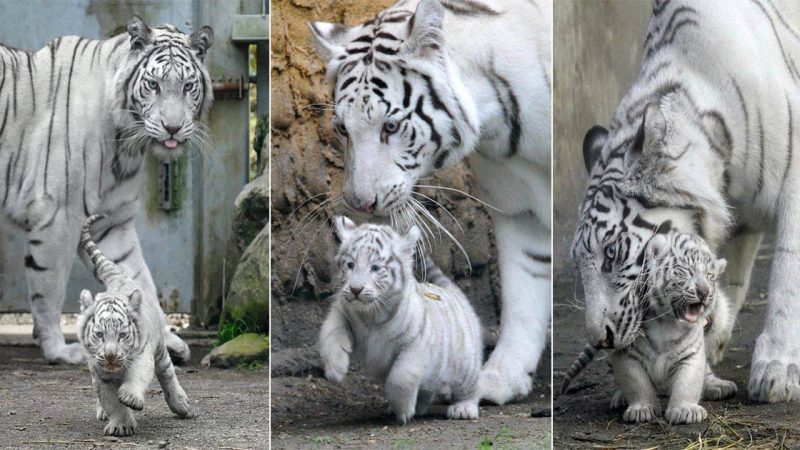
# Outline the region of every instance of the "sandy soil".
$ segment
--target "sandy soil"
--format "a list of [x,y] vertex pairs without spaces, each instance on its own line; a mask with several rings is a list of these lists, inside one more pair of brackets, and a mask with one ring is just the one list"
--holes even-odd
[[[798,404],[763,405],[750,403],[746,392],[752,352],[756,338],[761,330],[764,316],[771,249],[768,245],[761,249],[748,299],[739,317],[734,337],[724,360],[714,369],[719,376],[737,382],[739,391],[735,398],[718,402],[703,402],[710,415],[709,421],[696,425],[671,426],[662,421],[645,425],[628,425],[621,421],[621,411],[611,411],[608,407],[614,381],[605,360],[596,360],[574,381],[569,394],[556,396],[554,407],[554,448],[637,448],[658,447],[663,449],[695,447],[691,448],[743,448],[749,446],[753,448],[799,448]],[[573,302],[574,288],[572,280],[558,280],[554,292],[554,382],[558,389],[565,370],[585,345],[583,329],[583,313],[568,305]]]
[[107,438],[103,436],[103,423],[94,419],[95,400],[89,373],[85,367],[47,365],[42,359],[38,348],[29,346],[0,346],[0,448],[215,448],[267,448],[269,427],[268,388],[268,370],[219,370],[198,368],[199,359],[208,352],[208,348],[192,348],[193,359],[188,366],[178,368],[178,378],[191,400],[197,417],[185,420],[177,420],[168,409],[158,384],[154,382],[148,391],[144,410],[136,414],[138,425],[137,435],[129,438]]

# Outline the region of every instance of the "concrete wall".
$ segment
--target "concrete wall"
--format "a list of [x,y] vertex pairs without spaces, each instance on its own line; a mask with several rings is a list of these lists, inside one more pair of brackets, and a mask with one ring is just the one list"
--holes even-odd
[[585,172],[582,155],[582,143],[585,132],[592,126],[598,124],[607,126],[619,101],[635,79],[639,69],[642,46],[651,11],[651,2],[639,0],[591,1],[581,0],[556,0],[554,14],[554,177],[554,268],[557,276],[568,276],[572,267],[568,252],[577,221],[577,211],[585,185]]

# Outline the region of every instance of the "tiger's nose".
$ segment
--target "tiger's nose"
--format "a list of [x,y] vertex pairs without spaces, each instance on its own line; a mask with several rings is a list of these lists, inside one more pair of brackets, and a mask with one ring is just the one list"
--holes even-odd
[[375,207],[377,202],[377,196],[372,199],[366,199],[362,198],[357,195],[346,196],[347,203],[351,205],[350,206],[359,211],[367,213],[371,213],[375,211]]
[[614,336],[612,331],[610,327],[606,325],[605,329],[606,333],[605,337],[600,339],[596,345],[599,348],[604,348],[608,349],[613,348],[614,344]]
[[696,291],[698,299],[702,302],[705,303],[709,297],[711,289],[709,283],[698,283],[696,287]]
[[353,287],[351,286],[350,290],[352,294],[356,297],[358,297],[361,292],[363,291],[363,287]]
[[181,129],[183,127],[179,126],[173,126],[165,124],[162,121],[162,124],[165,130],[172,136],[176,135]]

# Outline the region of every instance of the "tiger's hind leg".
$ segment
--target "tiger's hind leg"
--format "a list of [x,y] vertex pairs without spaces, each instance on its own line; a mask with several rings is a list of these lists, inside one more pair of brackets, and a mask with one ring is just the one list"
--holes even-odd
[[161,386],[167,403],[171,411],[181,418],[185,418],[189,416],[189,400],[185,392],[178,382],[173,365],[165,345],[161,344],[156,348],[155,357],[155,370],[156,376]]
[[497,345],[481,371],[480,384],[481,398],[499,404],[526,397],[532,389],[533,375],[545,345],[550,314],[550,281],[551,275],[550,230],[532,215],[521,214],[516,216],[508,216],[499,214],[494,217],[501,279],[502,303],[500,323],[500,334]]
[[724,278],[723,288],[718,291],[719,296],[726,294],[729,299],[727,316],[721,319],[716,317],[705,335],[706,355],[713,366],[719,363],[730,340],[737,316],[745,300],[748,291],[752,268],[764,234],[740,229],[733,236],[726,246],[726,257],[728,263]]
[[79,342],[66,344],[60,325],[60,318],[65,298],[66,285],[74,262],[74,253],[79,241],[80,222],[70,219],[63,208],[58,208],[49,220],[35,227],[27,233],[27,252],[24,258],[27,285],[34,325],[33,331],[34,337],[39,341],[45,360],[52,364],[83,364],[86,360],[86,352]]

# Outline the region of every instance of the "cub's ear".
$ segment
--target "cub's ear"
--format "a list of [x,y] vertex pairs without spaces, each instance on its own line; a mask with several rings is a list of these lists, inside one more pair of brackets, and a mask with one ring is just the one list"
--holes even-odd
[[197,30],[190,35],[189,42],[190,47],[194,50],[197,56],[201,61],[204,60],[207,50],[213,45],[214,37],[214,33],[211,27],[206,25]]
[[83,289],[80,295],[80,310],[82,313],[89,309],[93,304],[95,299],[93,294],[90,291]]
[[647,245],[646,252],[646,260],[652,260],[660,258],[667,253],[669,246],[669,239],[663,234],[658,233],[654,235],[650,240]]
[[409,35],[404,45],[407,52],[423,57],[429,57],[442,55],[445,42],[444,35],[442,30],[444,14],[444,8],[438,0],[422,0],[418,5],[414,14],[409,23]]
[[311,33],[312,43],[321,59],[327,64],[336,56],[344,52],[345,47],[349,41],[348,34],[349,28],[343,25],[325,22],[307,22],[308,26]]
[[600,156],[608,136],[608,130],[600,126],[594,126],[585,133],[583,144],[583,155],[586,173],[589,174]]
[[713,261],[711,269],[718,276],[722,275],[726,269],[727,265],[727,260],[723,258],[720,258]]
[[140,16],[134,15],[127,25],[127,31],[130,36],[131,50],[141,50],[152,43],[152,30]]
[[129,297],[128,305],[128,309],[134,312],[138,313],[141,308],[142,296],[141,292],[137,289],[132,292]]
[[357,225],[351,220],[345,216],[334,216],[335,235],[339,238],[340,243],[346,241],[350,237],[357,227]]
[[419,227],[417,225],[413,225],[403,237],[403,249],[411,254],[409,255],[413,255],[416,249],[417,242],[420,240],[421,234]]

